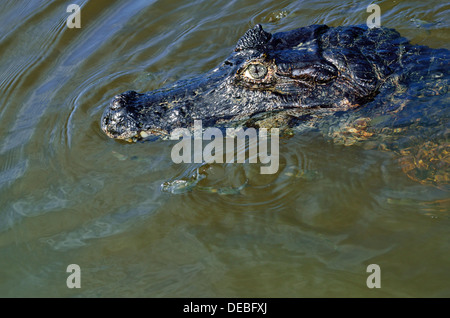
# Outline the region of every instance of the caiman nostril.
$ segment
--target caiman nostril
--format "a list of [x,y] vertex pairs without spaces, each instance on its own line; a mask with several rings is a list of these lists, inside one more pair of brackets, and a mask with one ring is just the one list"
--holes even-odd
[[110,109],[113,110],[117,110],[123,107],[124,105],[125,100],[123,94],[118,94],[120,95],[116,95],[112,100],[110,104]]
[[139,94],[134,91],[127,91],[127,92],[114,96],[110,104],[110,109],[113,110],[117,110],[124,107],[128,104],[132,103],[136,98]]
[[122,106],[120,101],[118,100],[113,100],[110,105],[110,109],[113,110],[117,110],[121,108]]
[[138,96],[139,95],[136,91],[130,90],[128,91],[124,92],[126,93],[121,94],[122,96],[130,98],[134,98]]

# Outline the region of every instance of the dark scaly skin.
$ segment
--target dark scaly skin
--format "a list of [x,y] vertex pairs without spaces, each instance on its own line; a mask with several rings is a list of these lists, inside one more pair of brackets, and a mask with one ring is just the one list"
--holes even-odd
[[[238,42],[234,52],[217,68],[204,75],[185,81],[177,82],[168,87],[142,94],[131,91],[115,96],[110,105],[104,112],[101,123],[103,129],[109,137],[121,139],[139,139],[142,131],[158,135],[167,135],[177,127],[192,127],[194,119],[201,119],[204,127],[215,126],[221,123],[242,122],[267,112],[277,112],[289,110],[297,117],[307,113],[319,111],[323,109],[344,110],[363,104],[373,98],[386,77],[397,67],[398,53],[399,49],[397,43],[406,42],[394,31],[385,29],[367,30],[357,27],[330,28],[320,25],[270,35],[258,25],[246,33]],[[252,78],[247,74],[249,65],[263,66],[268,74],[260,78]],[[381,32],[385,38],[390,37],[395,39],[384,43],[389,54],[377,52],[378,40]]]
[[[448,117],[449,51],[444,49],[432,49],[424,46],[412,45],[395,30],[384,28],[369,29],[364,26],[350,26],[331,28],[324,25],[314,25],[286,32],[269,34],[258,25],[251,29],[239,40],[233,53],[217,68],[205,74],[192,79],[177,82],[167,87],[143,94],[131,91],[115,96],[103,114],[101,124],[103,131],[112,138],[136,141],[156,136],[167,137],[176,127],[192,128],[194,120],[202,120],[203,127],[216,127],[247,126],[271,128],[301,127],[305,125],[322,130],[337,141],[346,144],[369,140],[376,143],[377,147],[393,150],[406,159],[400,162],[406,173],[415,180],[448,183],[449,170]],[[420,146],[427,141],[427,152]],[[426,160],[427,153],[433,156]]]

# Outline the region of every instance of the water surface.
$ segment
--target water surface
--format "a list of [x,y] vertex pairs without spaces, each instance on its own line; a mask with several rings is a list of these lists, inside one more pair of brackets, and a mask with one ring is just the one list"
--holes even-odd
[[[448,190],[429,185],[423,185],[405,176],[393,153],[358,145],[344,146],[317,132],[304,132],[280,140],[280,169],[276,175],[260,175],[258,164],[174,164],[170,158],[173,142],[161,141],[133,144],[114,141],[104,135],[99,126],[101,113],[114,95],[131,89],[142,92],[158,88],[168,83],[206,72],[224,60],[244,31],[259,22],[270,32],[285,31],[310,24],[347,25],[366,23],[368,1],[212,1],[208,0],[120,1],[99,0],[43,1],[1,1],[0,9],[0,296],[7,297],[341,297],[450,297],[450,214]],[[394,28],[414,43],[437,48],[449,48],[449,6],[441,1],[375,1],[382,9],[382,25]],[[383,286],[379,289],[369,289],[366,284],[368,264],[378,264],[381,268]],[[81,6],[81,29],[70,29],[66,27],[67,7],[71,2]],[[81,266],[81,289],[68,289],[66,268],[70,263]],[[163,184],[181,179],[191,185],[183,190],[164,191]]]

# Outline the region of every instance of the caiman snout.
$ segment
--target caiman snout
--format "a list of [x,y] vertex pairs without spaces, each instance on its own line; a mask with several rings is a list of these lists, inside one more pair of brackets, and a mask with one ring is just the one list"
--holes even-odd
[[137,121],[133,117],[133,107],[135,107],[136,99],[139,94],[134,91],[129,91],[115,96],[111,101],[109,106],[105,110],[102,117],[101,122],[102,129],[109,137],[119,139],[127,139],[133,137],[138,132]]
[[[160,94],[141,94],[134,91],[127,91],[127,92],[114,96],[109,105],[105,110],[101,119],[101,128],[111,138],[133,141],[144,139],[151,135],[156,136],[164,136],[169,134],[166,128],[168,122],[167,109],[167,105],[161,99]],[[163,121],[163,116],[166,116]]]

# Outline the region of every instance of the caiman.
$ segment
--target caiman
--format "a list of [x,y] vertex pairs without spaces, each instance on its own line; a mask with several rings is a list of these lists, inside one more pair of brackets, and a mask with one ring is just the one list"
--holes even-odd
[[395,30],[383,27],[351,26],[329,27],[325,25],[314,25],[272,34],[264,30],[261,25],[256,25],[239,39],[231,55],[217,67],[207,73],[146,93],[129,91],[115,96],[101,117],[101,128],[109,137],[131,141],[168,137],[175,128],[193,128],[194,120],[202,120],[203,127],[234,127],[238,126],[261,128],[313,127],[324,132],[334,140],[347,145],[365,141],[382,149],[389,149],[397,152],[403,170],[413,179],[425,183],[449,184],[449,165],[448,120],[449,50],[432,48],[412,44]]

